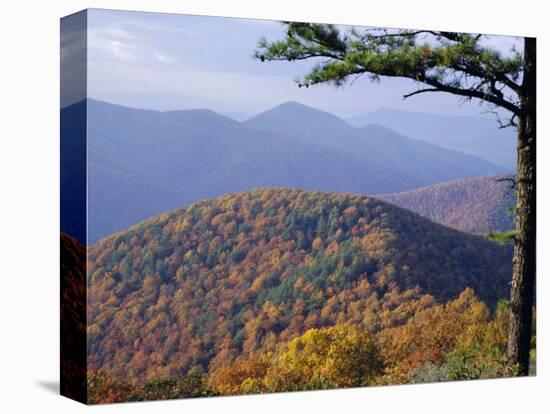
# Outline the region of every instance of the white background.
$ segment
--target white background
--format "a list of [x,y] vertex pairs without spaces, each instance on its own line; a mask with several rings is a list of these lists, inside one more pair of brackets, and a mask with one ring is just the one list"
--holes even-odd
[[[549,42],[548,23],[543,1],[520,0],[398,1],[322,1],[243,0],[217,1],[73,0],[41,1],[14,0],[1,2],[0,79],[0,146],[0,209],[0,411],[5,413],[36,412],[76,413],[87,409],[96,412],[240,412],[363,412],[367,411],[437,413],[509,413],[548,412],[550,391],[548,349],[548,283],[543,278],[549,262],[541,247],[547,240],[548,221],[543,213],[548,210],[548,166],[543,161],[549,154],[545,138],[549,123],[541,114],[548,114],[548,82],[542,74],[549,74],[548,62]],[[538,378],[529,378],[302,393],[113,405],[90,408],[58,396],[59,296],[58,290],[59,222],[59,139],[58,132],[59,106],[59,17],[87,7],[95,7],[309,21],[413,28],[453,30],[501,34],[534,35],[538,37],[539,108],[539,174],[538,193],[539,197],[538,324]]]

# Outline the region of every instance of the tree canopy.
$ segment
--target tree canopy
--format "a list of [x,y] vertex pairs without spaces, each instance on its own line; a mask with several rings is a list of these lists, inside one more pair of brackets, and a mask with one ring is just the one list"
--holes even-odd
[[466,33],[420,30],[395,30],[372,28],[356,29],[345,29],[329,24],[320,24],[285,22],[286,38],[271,42],[261,39],[254,56],[263,61],[316,59],[316,63],[310,71],[296,81],[301,88],[323,83],[330,83],[340,86],[352,78],[351,82],[364,74],[372,80],[378,80],[382,77],[405,77],[424,85],[405,95],[406,98],[423,93],[438,92],[447,92],[469,99],[477,98],[496,107],[504,108],[512,114],[506,125],[515,125],[515,118],[521,114],[520,94],[524,56],[516,50],[505,53],[490,46],[486,36]]

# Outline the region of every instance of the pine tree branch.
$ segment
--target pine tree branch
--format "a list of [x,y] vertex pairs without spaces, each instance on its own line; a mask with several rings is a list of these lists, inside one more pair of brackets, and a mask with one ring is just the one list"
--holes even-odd
[[416,95],[428,92],[439,92],[441,91],[437,88],[425,88],[403,95],[403,98],[404,100],[415,95]]
[[[373,34],[372,31],[385,29],[373,29],[362,35],[352,32],[351,36],[356,40],[349,40],[347,35],[342,38],[339,31],[332,26],[300,23],[288,23],[287,39],[271,43],[261,41],[255,56],[261,60],[287,61],[304,60],[311,58],[326,58],[330,61],[317,64],[297,85],[306,87],[327,82],[332,82],[339,86],[351,75],[369,74],[373,80],[381,76],[408,78],[432,86],[404,95],[404,99],[426,92],[446,92],[470,99],[475,98],[506,109],[516,116],[522,115],[520,105],[506,98],[503,91],[507,88],[519,95],[521,87],[510,79],[501,69],[506,68],[514,74],[518,71],[514,61],[501,60],[498,55],[489,50],[476,47],[481,35],[472,35],[453,32],[439,32],[419,30],[377,33]],[[422,45],[416,44],[414,38],[423,33],[453,42],[452,46],[443,42],[435,47],[429,43]],[[474,80],[474,85],[468,85],[470,80]]]
[[475,88],[462,88],[445,84],[435,79],[426,77],[420,81],[439,89],[441,92],[446,92],[469,98],[477,98],[504,108],[508,110],[517,116],[521,115],[521,108],[501,97],[485,93]]

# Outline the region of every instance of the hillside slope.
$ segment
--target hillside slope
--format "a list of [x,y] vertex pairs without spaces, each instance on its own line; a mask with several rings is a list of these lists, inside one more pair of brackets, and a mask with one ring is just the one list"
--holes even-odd
[[508,177],[477,177],[443,183],[394,194],[383,194],[376,197],[398,206],[415,212],[431,220],[462,231],[473,233],[482,233],[511,230],[514,224],[513,215],[510,210],[516,203],[509,181],[497,181],[503,178],[512,178]]
[[253,352],[268,344],[284,342],[314,327],[331,326],[336,323],[366,321],[372,329],[402,320],[407,314],[405,303],[427,293],[442,301],[452,298],[469,286],[490,305],[507,295],[511,271],[511,250],[476,236],[468,235],[431,222],[415,214],[379,200],[355,195],[280,189],[259,189],[254,191],[227,195],[170,212],[138,224],[89,248],[88,346],[90,370],[103,369],[112,375],[147,379],[179,375],[197,364],[203,367],[229,360],[233,356]]

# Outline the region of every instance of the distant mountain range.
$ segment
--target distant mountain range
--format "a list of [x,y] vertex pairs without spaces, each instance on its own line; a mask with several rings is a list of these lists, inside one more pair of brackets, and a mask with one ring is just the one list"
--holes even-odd
[[513,229],[514,217],[510,209],[515,206],[515,198],[510,183],[511,176],[505,177],[478,177],[458,180],[442,183],[394,194],[384,194],[377,197],[398,206],[415,212],[431,220],[459,230],[471,233],[484,233],[498,231],[505,231]]
[[[404,178],[406,187],[412,188],[422,185],[475,175],[473,171],[482,171],[481,175],[492,174],[500,168],[478,158],[442,148],[424,141],[408,138],[380,125],[374,124],[359,128],[350,127],[345,121],[331,114],[294,102],[287,102],[244,122],[245,125],[292,135],[311,144],[345,151],[360,157],[372,166],[376,166],[385,171],[391,171]],[[389,192],[389,186],[385,185],[384,192]]]
[[504,167],[510,172],[515,171],[516,159],[516,137],[514,128],[499,129],[495,118],[476,116],[460,116],[413,112],[391,109],[380,109],[369,114],[354,117],[346,120],[352,126],[359,127],[375,123],[384,126],[409,137],[425,140],[442,147],[477,156],[493,163]]
[[[134,109],[89,99],[87,103],[88,161],[88,243],[92,244],[101,238],[124,229],[141,220],[193,202],[214,197],[227,192],[243,191],[262,186],[368,194],[399,192],[440,182],[467,177],[500,174],[504,169],[474,156],[442,148],[424,141],[413,140],[376,124],[356,129],[334,115],[292,102],[283,104],[242,123],[208,110],[160,111]],[[86,102],[81,102],[61,110],[67,124],[75,123],[73,117],[81,117]],[[68,186],[82,182],[72,178],[71,173],[75,168],[67,155],[64,165],[62,181]],[[65,150],[83,151],[76,143]],[[67,233],[79,237],[69,228],[63,228]],[[71,222],[82,223],[78,217]]]
[[493,308],[498,300],[507,296],[511,277],[511,246],[500,246],[482,237],[463,233],[432,222],[418,215],[377,199],[357,195],[303,191],[290,189],[258,189],[251,191],[226,195],[162,214],[105,239],[88,249],[88,368],[94,371],[100,369],[116,377],[152,378],[176,376],[199,364],[205,370],[215,361],[226,363],[238,355],[249,354],[272,344],[287,341],[309,329],[343,323],[366,323],[370,330],[401,324],[413,310],[415,300],[428,305],[433,298],[442,303],[469,287]]

